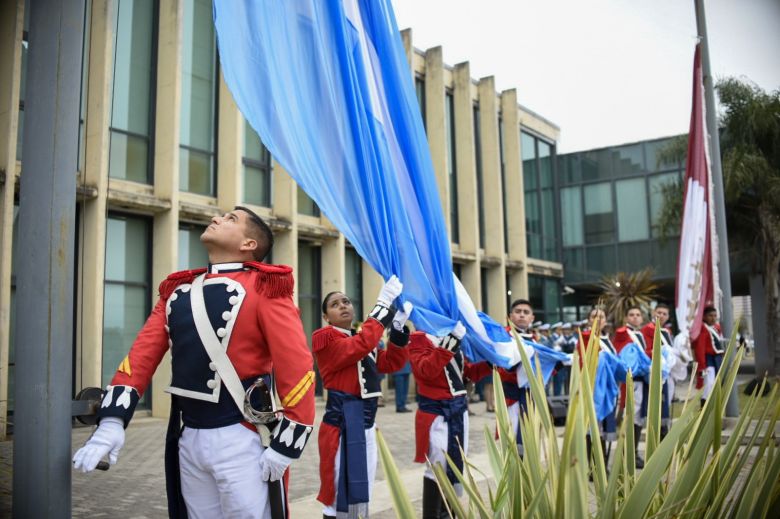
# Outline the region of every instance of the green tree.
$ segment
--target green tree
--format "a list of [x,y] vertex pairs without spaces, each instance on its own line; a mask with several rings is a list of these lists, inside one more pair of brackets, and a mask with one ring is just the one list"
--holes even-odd
[[[777,366],[780,356],[780,90],[768,92],[749,82],[734,78],[727,78],[718,82],[716,86],[721,108],[720,120],[723,175],[729,245],[731,253],[750,267],[752,296],[762,298],[766,316],[758,316],[757,322],[766,322],[766,344],[757,344],[756,372],[760,375],[766,372],[773,376],[778,375]],[[657,223],[662,231],[671,235],[671,229],[679,229],[683,203],[682,184],[676,183],[664,188],[664,205]],[[670,142],[658,160],[677,158],[686,154],[685,138]]]

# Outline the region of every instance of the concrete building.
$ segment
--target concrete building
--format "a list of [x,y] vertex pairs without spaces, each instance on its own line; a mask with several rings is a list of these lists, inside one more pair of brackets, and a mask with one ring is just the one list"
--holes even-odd
[[[128,349],[154,303],[158,283],[172,271],[204,265],[207,259],[197,239],[210,218],[242,204],[264,217],[275,231],[276,245],[269,261],[291,265],[295,270],[296,297],[307,334],[321,325],[319,305],[323,293],[345,289],[363,314],[366,302],[372,302],[382,282],[272,157],[240,114],[220,74],[210,0],[86,0],[80,121],[76,231],[76,258],[73,360],[73,392],[85,386],[105,386]],[[493,78],[472,79],[468,63],[446,66],[439,47],[421,51],[413,48],[411,30],[402,33],[424,119],[442,202],[452,240],[453,268],[480,308],[503,323],[508,298],[532,296],[543,303],[553,319],[558,307],[544,293],[559,293],[562,270],[555,220],[547,220],[558,127],[519,105],[516,90],[496,91]],[[0,301],[0,417],[12,416],[14,385],[14,333],[15,265],[22,261],[14,251],[22,147],[36,144],[22,141],[28,24],[24,0],[11,0],[0,6]],[[160,417],[168,413],[169,359],[165,359],[138,408]],[[0,437],[5,436],[7,423],[0,421]]]

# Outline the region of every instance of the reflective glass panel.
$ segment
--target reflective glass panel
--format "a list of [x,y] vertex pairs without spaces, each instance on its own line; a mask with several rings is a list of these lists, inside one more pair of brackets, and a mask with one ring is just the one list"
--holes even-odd
[[584,188],[584,204],[585,208],[584,227],[586,243],[602,243],[614,241],[615,237],[615,227],[611,188],[611,182],[586,185]]
[[618,233],[619,241],[634,241],[647,239],[649,234],[647,203],[647,198],[645,190],[645,177],[618,181],[615,183],[618,215]]

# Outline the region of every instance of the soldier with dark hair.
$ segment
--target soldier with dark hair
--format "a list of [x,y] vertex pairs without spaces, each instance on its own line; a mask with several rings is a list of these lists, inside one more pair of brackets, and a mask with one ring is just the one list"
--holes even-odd
[[[73,458],[75,468],[88,473],[106,456],[115,464],[134,410],[164,354],[171,352],[172,380],[168,391],[173,395],[165,458],[170,517],[210,518],[217,517],[287,517],[286,484],[289,464],[299,457],[311,433],[314,417],[314,380],[313,363],[297,308],[293,301],[293,280],[291,267],[261,263],[273,245],[273,237],[267,225],[249,209],[238,207],[213,219],[200,238],[209,255],[209,267],[173,273],[160,284],[160,297],[129,352],[117,369],[98,412],[98,429]],[[276,392],[282,407],[276,407]]]

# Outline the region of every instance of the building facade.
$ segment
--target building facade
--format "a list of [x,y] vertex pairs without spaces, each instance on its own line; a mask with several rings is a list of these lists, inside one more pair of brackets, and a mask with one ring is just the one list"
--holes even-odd
[[[76,229],[76,259],[73,354],[73,390],[106,384],[127,351],[155,301],[157,285],[170,272],[204,265],[207,260],[198,237],[212,217],[243,204],[269,221],[277,241],[269,261],[293,266],[296,279],[296,299],[307,334],[322,325],[319,304],[324,293],[342,289],[352,297],[361,316],[383,282],[272,157],[238,110],[220,74],[210,0],[86,0],[80,121]],[[468,63],[445,66],[440,46],[423,51],[414,49],[410,30],[402,33],[425,125],[452,244],[453,267],[479,308],[503,323],[509,298],[530,296],[545,303],[544,291],[559,286],[563,273],[554,220],[547,220],[558,127],[519,105],[515,89],[496,93],[493,77],[472,80]],[[14,385],[14,333],[15,267],[23,259],[15,256],[19,179],[23,174],[22,149],[36,144],[23,142],[26,56],[30,29],[24,0],[4,2],[0,8],[0,260],[0,418],[12,414]],[[139,407],[158,417],[168,413],[169,359],[165,359]],[[5,435],[6,422],[0,422],[0,437]]]
[[666,239],[662,239],[658,221],[663,204],[663,187],[683,179],[685,162],[666,162],[659,157],[659,152],[677,137],[657,139],[567,154],[558,155],[558,202],[560,206],[562,253],[566,291],[563,306],[564,319],[572,320],[585,318],[590,307],[595,301],[600,291],[597,287],[601,277],[619,272],[636,272],[652,266],[655,280],[659,285],[659,296],[667,302],[673,302],[679,241],[679,229],[674,229]]

